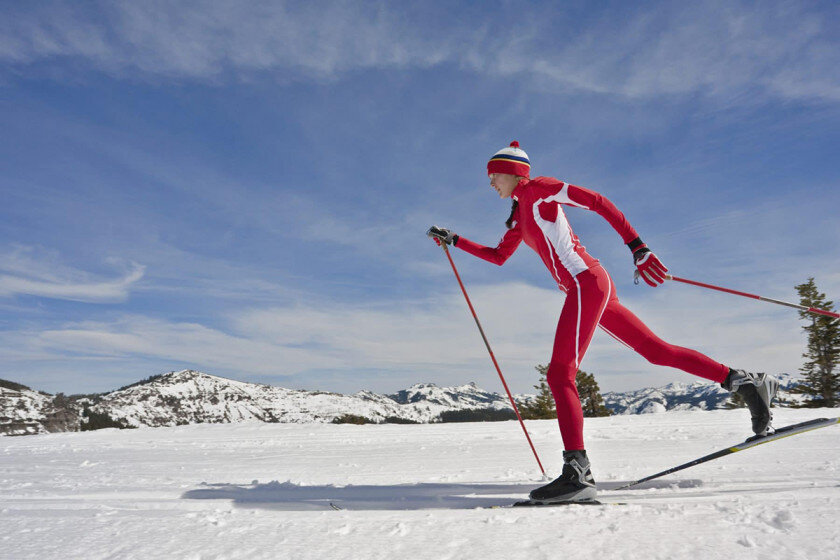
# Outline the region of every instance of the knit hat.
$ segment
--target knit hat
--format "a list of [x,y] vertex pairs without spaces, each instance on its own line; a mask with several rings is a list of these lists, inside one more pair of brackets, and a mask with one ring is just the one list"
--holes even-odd
[[527,154],[519,146],[518,141],[512,141],[509,147],[501,149],[491,157],[487,165],[488,175],[495,173],[502,173],[515,175],[529,178],[530,170],[530,162]]

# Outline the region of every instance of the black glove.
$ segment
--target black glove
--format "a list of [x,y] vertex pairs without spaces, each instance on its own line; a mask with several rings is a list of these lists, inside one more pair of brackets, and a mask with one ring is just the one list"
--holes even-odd
[[447,229],[439,227],[435,225],[430,228],[427,232],[427,236],[435,240],[438,245],[442,242],[456,246],[459,236]]

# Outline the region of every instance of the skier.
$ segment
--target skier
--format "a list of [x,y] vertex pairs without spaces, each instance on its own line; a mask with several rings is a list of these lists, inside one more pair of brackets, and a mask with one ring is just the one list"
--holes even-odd
[[640,320],[619,302],[613,281],[599,262],[588,253],[572,230],[562,208],[566,205],[594,211],[606,219],[619,234],[632,253],[638,276],[653,288],[663,283],[667,269],[643,242],[625,217],[607,198],[596,192],[549,177],[530,178],[530,160],[516,141],[491,156],[487,166],[490,185],[503,198],[512,198],[512,209],[506,224],[508,229],[495,248],[483,246],[447,229],[432,225],[427,234],[438,243],[447,243],[492,263],[502,265],[523,241],[539,255],[566,297],[558,322],[552,354],[547,373],[547,380],[555,401],[559,425],[565,449],[562,475],[554,481],[531,492],[530,497],[533,502],[590,501],[596,497],[596,488],[583,440],[583,415],[575,380],[578,369],[597,326],[654,364],[674,367],[720,384],[726,389],[742,396],[749,406],[754,434],[765,435],[772,429],[770,406],[779,382],[770,375],[733,369],[694,350],[669,344],[658,337]]

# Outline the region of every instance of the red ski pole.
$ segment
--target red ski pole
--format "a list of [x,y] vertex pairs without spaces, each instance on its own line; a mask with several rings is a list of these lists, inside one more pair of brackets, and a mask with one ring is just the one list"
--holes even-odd
[[678,277],[671,275],[665,275],[666,279],[706,288],[762,301],[769,302],[794,308],[804,311],[836,318],[840,318],[840,314],[830,311],[820,309],[786,302],[743,292],[699,282]]
[[478,328],[484,342],[490,355],[493,364],[500,378],[515,413],[544,478],[546,473],[540,461],[539,457],[525,426],[522,418],[491,348],[472,304],[452,258],[448,250],[447,243],[441,241],[440,245],[442,246],[451,265],[454,273]]

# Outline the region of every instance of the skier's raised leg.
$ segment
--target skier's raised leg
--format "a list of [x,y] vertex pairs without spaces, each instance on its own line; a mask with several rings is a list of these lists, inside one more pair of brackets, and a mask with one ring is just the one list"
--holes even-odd
[[643,322],[619,302],[617,297],[612,297],[600,321],[600,326],[613,337],[635,350],[653,364],[674,367],[686,372],[721,384],[724,388],[742,396],[748,405],[751,415],[753,432],[758,435],[766,435],[770,430],[771,415],[770,406],[778,388],[778,381],[767,373],[755,374],[732,369],[697,351],[667,343],[654,334]]

